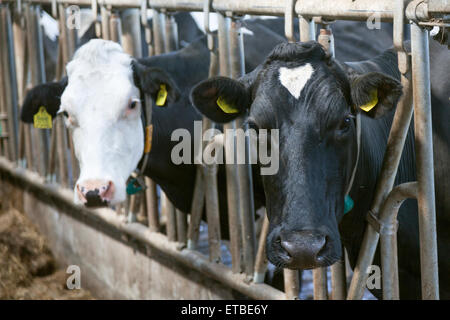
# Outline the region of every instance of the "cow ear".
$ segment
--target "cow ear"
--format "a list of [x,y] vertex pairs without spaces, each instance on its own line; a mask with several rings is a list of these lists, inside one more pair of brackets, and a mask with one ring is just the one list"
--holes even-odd
[[180,96],[180,91],[174,82],[168,74],[162,70],[158,68],[149,67],[136,61],[132,62],[133,75],[136,86],[145,93],[150,95],[154,100],[158,106],[167,106],[168,104],[176,102]]
[[204,115],[215,122],[224,123],[231,121],[244,114],[251,104],[251,96],[242,82],[224,77],[215,77],[204,81],[195,86],[191,92],[191,96],[190,96],[192,104]]
[[351,87],[351,94],[354,105],[362,112],[373,118],[377,118],[382,116],[395,107],[402,94],[402,86],[400,82],[389,76],[376,72],[372,72],[362,75],[353,75],[350,77]]
[[38,112],[41,106],[45,107],[47,112],[51,115],[52,119],[54,119],[60,107],[60,98],[64,91],[66,87],[68,82],[65,76],[61,81],[57,82],[50,82],[38,85],[27,92],[24,102],[21,109],[21,120],[26,123],[32,123],[34,115]]

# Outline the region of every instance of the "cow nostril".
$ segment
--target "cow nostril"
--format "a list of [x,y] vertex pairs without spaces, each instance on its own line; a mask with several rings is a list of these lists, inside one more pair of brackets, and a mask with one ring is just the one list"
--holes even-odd
[[319,250],[316,255],[316,260],[320,262],[325,259],[326,254],[327,256],[328,247],[329,249],[329,244],[330,240],[328,236],[324,236],[323,244],[321,248]]

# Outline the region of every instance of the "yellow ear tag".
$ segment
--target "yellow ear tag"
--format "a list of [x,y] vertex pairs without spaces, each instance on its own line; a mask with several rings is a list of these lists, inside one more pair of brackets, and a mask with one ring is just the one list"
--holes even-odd
[[221,97],[220,96],[217,100],[217,104],[220,108],[223,111],[228,114],[238,113],[239,111],[239,110],[231,106]]
[[47,112],[45,107],[41,105],[38,112],[33,116],[34,126],[35,128],[42,129],[51,129],[52,127],[52,119],[51,115]]
[[363,111],[368,112],[375,107],[378,102],[378,100],[377,89],[375,89],[370,92],[370,101],[367,103],[359,107],[363,110]]
[[156,105],[159,106],[163,106],[165,105],[168,93],[166,89],[166,85],[165,84],[161,84],[160,86],[160,90],[158,92],[156,101]]
[[152,145],[152,141],[153,125],[148,125],[146,128],[145,142],[144,153],[149,153],[151,150]]

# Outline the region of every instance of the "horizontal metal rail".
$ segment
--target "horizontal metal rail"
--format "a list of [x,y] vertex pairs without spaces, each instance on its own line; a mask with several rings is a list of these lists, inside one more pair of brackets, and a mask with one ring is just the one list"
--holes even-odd
[[[383,21],[393,21],[395,6],[395,1],[387,0],[360,0],[356,1],[350,0],[303,0],[296,2],[295,9],[295,13],[300,16],[307,17],[311,17],[320,16],[325,19],[330,20],[365,20],[375,15]],[[286,11],[286,6],[288,1],[272,0],[213,0],[211,4],[211,10],[218,12],[232,12],[236,14],[265,15],[284,16]],[[430,0],[428,3],[423,1],[411,1],[406,11],[406,19],[415,20],[425,21],[430,20],[434,17],[450,13],[450,5],[448,0]],[[203,11],[203,0],[149,0],[149,7],[157,10],[172,11]],[[118,8],[137,8],[142,6],[142,0],[96,0],[104,6],[110,6]],[[56,0],[57,3],[83,6],[90,7],[92,4],[92,0]],[[24,0],[24,2],[42,4],[52,4],[53,0]],[[5,0],[2,2],[15,2],[15,0]]]

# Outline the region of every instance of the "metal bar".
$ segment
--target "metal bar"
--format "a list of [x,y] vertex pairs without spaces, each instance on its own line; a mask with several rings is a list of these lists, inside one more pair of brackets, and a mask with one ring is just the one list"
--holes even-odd
[[313,269],[313,276],[314,296],[314,300],[326,300],[328,299],[327,278],[327,268],[325,267],[321,267],[323,268],[319,268]]
[[285,35],[289,42],[293,42],[292,43],[296,41],[294,33],[294,8],[296,0],[286,0],[285,17]]
[[124,51],[133,56],[137,58],[142,57],[141,33],[140,26],[140,11],[137,9],[126,9],[121,13],[122,21],[122,36],[121,43]]
[[165,46],[165,52],[169,52],[174,51],[179,49],[178,30],[178,28],[175,19],[172,14],[168,14],[166,15],[165,24],[165,33],[166,37]]
[[[7,89],[7,81],[5,75],[7,71],[3,59],[6,54],[5,50],[1,50],[0,53],[0,113],[7,116],[2,116],[0,119],[0,125],[2,129],[2,133],[0,137],[0,154],[9,159],[10,159],[10,145],[9,140],[7,137],[9,127],[7,119],[8,115],[7,110],[7,96],[8,98]],[[0,45],[6,43],[6,35],[4,23],[5,21],[4,17],[6,9],[6,6],[0,6]]]
[[10,159],[14,161],[17,159],[18,141],[18,91],[16,75],[15,62],[14,40],[12,32],[11,12],[7,6],[5,9],[4,15],[5,31],[7,51],[5,53],[5,60],[6,64],[4,64],[5,70],[4,76],[6,76],[6,85],[5,89],[11,93],[6,96],[7,103],[6,108],[9,113],[8,120],[8,124],[9,138],[8,136],[10,151]]
[[299,271],[297,270],[284,269],[284,290],[285,288],[286,299],[291,300],[295,300],[299,299],[298,294],[299,296]]
[[396,186],[388,195],[380,211],[379,221],[380,225],[380,250],[382,273],[383,300],[399,300],[399,294],[398,272],[397,253],[397,215],[400,207],[407,198],[417,198],[417,182],[409,182]]
[[[206,186],[203,175],[203,169],[199,165],[196,170],[196,176],[195,185],[191,209],[191,214],[188,232],[188,249],[194,249],[198,241],[199,233],[199,229],[203,212],[205,197],[205,190]],[[216,49],[213,45],[210,49],[210,58],[209,77],[213,77],[219,75],[219,57]],[[211,128],[215,128],[213,122],[204,116],[202,122],[202,136],[205,131]],[[230,232],[230,249],[232,257],[232,262],[234,261],[233,256],[235,251],[234,238]],[[196,156],[202,158],[202,153],[206,145],[205,140],[201,146],[200,154]],[[208,42],[214,43],[213,35],[208,34]],[[217,185],[213,186],[209,186],[207,187],[217,188]]]
[[[243,261],[241,255],[242,250],[241,225],[240,217],[241,217],[240,207],[239,186],[239,182],[236,164],[225,164],[226,173],[227,195],[229,221],[230,241],[230,248],[232,256],[232,271],[237,274],[243,270]],[[220,75],[225,76],[231,76],[231,62],[229,58],[230,54],[229,47],[229,32],[231,20],[225,18],[222,14],[218,14],[218,38],[219,60]],[[231,155],[235,155],[234,144],[234,135],[227,134],[229,129],[235,129],[235,121],[223,125],[224,135],[225,156]]]
[[204,172],[205,185],[207,186],[205,189],[205,196],[208,230],[209,257],[210,261],[215,262],[221,262],[221,250],[220,246],[221,242],[220,222],[219,213],[219,201],[217,189],[211,186],[217,186],[217,178],[218,164],[213,164],[205,167],[203,172]]
[[[371,208],[371,212],[378,213],[383,202],[387,195],[392,189],[405,142],[409,128],[413,111],[412,100],[412,89],[408,73],[410,68],[408,59],[400,59],[403,55],[400,51],[399,56],[399,69],[404,72],[401,76],[401,81],[403,88],[403,94],[397,106],[393,120],[380,173],[376,187],[373,202]],[[347,299],[361,299],[363,294],[368,274],[367,269],[373,260],[379,237],[379,235],[370,224],[367,224],[365,233],[355,269],[348,292]]]
[[119,14],[116,12],[112,12],[114,13],[111,13],[109,22],[110,24],[110,40],[111,40],[120,44],[121,44],[122,33],[121,24],[121,20]]
[[[242,231],[242,241],[244,265],[244,270],[248,276],[253,276],[256,251],[255,218],[255,214],[251,165],[249,160],[250,148],[249,137],[245,135],[245,148],[242,155],[245,161],[244,164],[237,164],[237,170],[239,182],[240,207]],[[245,74],[243,35],[240,31],[240,23],[234,19],[231,19],[229,34],[229,44],[230,56],[231,74],[232,78],[239,78]],[[236,128],[243,128],[244,117],[236,120]],[[248,125],[245,129],[244,130],[248,129]]]
[[165,50],[164,35],[164,31],[162,17],[159,11],[153,9],[152,22],[153,36],[153,40],[154,54],[157,55],[163,54]]
[[[68,176],[67,157],[66,153],[67,147],[67,143],[66,130],[64,126],[63,119],[59,117],[57,117],[54,124],[56,131],[58,164],[59,180],[63,187],[68,187]],[[59,45],[61,49],[61,59],[58,59],[63,67],[70,59],[68,49],[67,42],[66,15],[64,5],[58,5],[60,34],[59,37]],[[65,72],[65,69],[62,67],[58,76],[62,76]]]
[[190,220],[188,228],[188,234],[187,247],[192,250],[196,248],[199,236],[199,230],[204,208],[205,186],[204,184],[203,171],[200,167],[197,167],[196,173],[195,184],[190,214]]
[[299,25],[300,41],[304,42],[312,40],[315,40],[315,24],[313,20],[304,17],[299,15]]
[[101,5],[100,8],[101,24],[101,28],[102,38],[106,40],[111,40],[110,19],[111,14],[110,10],[107,9],[105,5]]
[[[331,296],[332,300],[345,300],[347,295],[346,269],[346,266],[344,257],[338,261],[331,266],[331,289],[332,287]],[[342,248],[343,256],[344,254],[344,248]]]
[[186,245],[187,241],[187,215],[186,213],[181,211],[181,210],[176,209],[176,216],[177,224],[176,222],[177,228],[177,241]]
[[419,27],[414,22],[411,26],[412,71],[414,110],[415,143],[418,189],[419,230],[421,249],[421,269],[422,295],[423,299],[439,299],[438,269],[437,252],[436,225],[436,215],[434,181],[432,126],[429,57],[428,31]]
[[176,216],[175,207],[170,202],[166,195],[162,190],[161,192],[161,210],[164,215],[165,215],[166,219],[166,230],[167,236],[169,241],[175,241],[177,240],[176,225]]
[[155,232],[159,231],[160,227],[159,220],[158,203],[157,198],[156,184],[149,178],[145,176],[145,184],[147,187],[145,191],[146,195],[146,199],[147,215],[148,223],[150,230]]
[[258,283],[263,283],[267,269],[268,262],[266,252],[266,241],[269,229],[269,221],[266,212],[265,214],[261,231],[258,244],[258,248],[255,260],[255,269],[253,278],[253,282]]
[[[379,14],[382,21],[393,21],[394,1],[386,0],[380,0],[376,1],[368,0],[360,0],[356,1],[348,0],[323,0],[319,2],[312,0],[307,1],[303,0],[296,2],[295,11],[298,15],[302,15],[306,17],[322,16],[325,20],[365,20],[374,14]],[[264,15],[268,15],[283,16],[286,8],[284,1],[270,0],[250,0],[244,1],[214,0],[211,6],[213,11],[220,12],[234,12],[235,14]],[[449,13],[450,9],[446,0],[433,0],[428,3],[422,1],[416,0],[420,4],[419,8],[413,8],[407,11],[407,19],[415,20],[417,11],[423,19],[431,19],[435,16],[439,16]],[[203,11],[203,0],[150,0],[150,7],[154,9],[173,11]],[[141,6],[141,0],[101,0],[104,5],[120,8],[137,8]],[[85,7],[91,7],[91,0],[57,0],[58,3],[71,4],[75,4]],[[51,4],[53,0],[27,0],[31,3]],[[11,2],[16,0],[2,0],[5,2]]]

